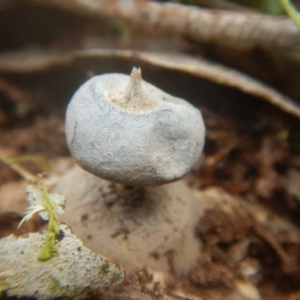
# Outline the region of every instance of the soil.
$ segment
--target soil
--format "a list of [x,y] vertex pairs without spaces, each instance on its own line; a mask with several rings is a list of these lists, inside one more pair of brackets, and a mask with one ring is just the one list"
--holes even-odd
[[[268,119],[261,121],[261,125],[242,118],[233,117],[201,107],[207,127],[207,138],[205,150],[199,161],[185,180],[194,189],[202,189],[210,187],[220,187],[232,195],[238,196],[241,202],[247,204],[260,203],[273,214],[287,218],[299,229],[300,202],[298,194],[300,167],[295,140],[299,123],[295,120],[289,120],[282,114],[269,108]],[[289,239],[288,232],[285,237],[278,235],[272,237],[293,263],[293,268],[286,267],[266,237],[263,230],[244,206],[235,208],[235,214],[228,214],[221,209],[215,208],[209,209],[197,225],[196,234],[204,242],[203,254],[198,264],[191,269],[187,278],[174,278],[173,284],[179,280],[189,290],[195,291],[207,299],[218,299],[220,294],[214,291],[215,296],[211,295],[211,289],[217,290],[224,295],[229,294],[234,287],[234,282],[241,277],[239,262],[241,257],[254,270],[250,280],[257,286],[265,299],[287,299],[293,295],[300,295],[300,245]],[[1,130],[0,143],[5,152],[14,156],[28,154],[41,156],[50,161],[54,159],[69,156],[64,136],[64,114],[60,111],[37,112],[23,119],[11,118]],[[1,212],[0,217],[0,236],[3,237],[14,231],[22,216],[15,212]],[[0,171],[1,184],[17,182],[22,179],[7,166],[2,163]],[[35,219],[22,228],[21,234],[29,230],[34,232],[41,223]],[[33,172],[42,172],[33,163],[23,165]],[[268,112],[258,111],[261,116]],[[276,293],[276,298],[271,297]]]

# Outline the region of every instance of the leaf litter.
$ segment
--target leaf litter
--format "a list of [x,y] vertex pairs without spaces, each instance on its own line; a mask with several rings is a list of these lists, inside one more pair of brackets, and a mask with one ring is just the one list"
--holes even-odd
[[[57,245],[57,254],[50,259],[45,261],[38,260],[38,254],[45,243],[46,239],[45,233],[29,233],[28,237],[18,237],[11,235],[0,240],[0,289],[5,292],[10,296],[16,295],[20,296],[33,297],[40,299],[51,299],[64,296],[79,299],[86,297],[90,292],[116,285],[124,279],[124,273],[118,265],[112,263],[84,247],[81,241],[75,236],[71,232],[67,225],[63,224],[59,226],[59,235]],[[30,284],[28,284],[28,278],[30,278]]]
[[[46,186],[41,176],[36,177],[14,162],[19,159],[7,159],[2,153],[0,158],[4,163],[11,164],[13,169],[26,178],[30,183],[27,188],[29,206],[25,212],[25,215],[19,224],[18,228],[38,213],[42,219],[48,221],[47,230],[40,233],[30,233],[26,236],[17,236],[13,234],[0,239],[0,294],[4,292],[9,296],[18,296],[35,297],[39,299],[51,299],[64,296],[79,299],[86,297],[89,293],[116,285],[123,281],[125,277],[123,270],[117,265],[86,248],[81,241],[73,234],[68,226],[59,222],[58,214],[64,212],[66,201],[65,196],[54,194],[49,194]],[[27,283],[30,277],[30,284]]]

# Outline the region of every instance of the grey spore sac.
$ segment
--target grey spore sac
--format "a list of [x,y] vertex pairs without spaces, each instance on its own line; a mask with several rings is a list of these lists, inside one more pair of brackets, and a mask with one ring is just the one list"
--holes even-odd
[[67,109],[66,122],[66,132],[68,145],[73,156],[79,165],[84,169],[98,177],[119,183],[142,186],[159,185],[175,181],[184,176],[198,159],[203,149],[204,142],[205,128],[200,111],[186,101],[172,96],[152,85],[142,80],[140,69],[134,68],[130,76],[114,73],[95,76],[80,87],[73,97]]

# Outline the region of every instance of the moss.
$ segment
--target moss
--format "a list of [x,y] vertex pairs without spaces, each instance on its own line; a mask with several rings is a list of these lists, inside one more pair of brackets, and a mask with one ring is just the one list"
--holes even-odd
[[57,252],[56,237],[59,233],[59,223],[60,223],[58,218],[56,206],[50,198],[46,187],[42,181],[39,182],[39,187],[41,191],[43,208],[44,207],[47,211],[49,216],[49,221],[47,230],[47,234],[44,246],[41,251],[39,255],[39,260],[40,260],[44,261],[49,259],[54,256]]
[[6,277],[4,276],[0,276],[0,298],[2,294],[6,289],[7,287],[6,281]]
[[51,232],[50,233],[48,228],[46,239],[45,242],[45,243],[39,255],[39,260],[44,261],[49,259],[54,256],[57,252],[56,237],[55,233]]
[[85,297],[87,293],[82,287],[78,287],[66,285],[67,286],[61,285],[61,283],[59,281],[52,277],[50,277],[49,280],[50,282],[48,286],[48,290],[47,292],[51,295],[63,295],[69,297],[76,298],[76,299]]
[[49,282],[50,282],[48,286],[48,291],[51,295],[52,294],[58,295],[63,294],[61,295],[65,294],[66,288],[67,287],[62,286],[59,281],[52,277],[49,277]]

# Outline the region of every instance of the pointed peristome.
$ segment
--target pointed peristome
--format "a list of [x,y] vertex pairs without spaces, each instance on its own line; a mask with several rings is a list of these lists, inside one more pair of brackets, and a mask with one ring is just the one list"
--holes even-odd
[[135,112],[152,110],[154,108],[159,105],[159,101],[149,98],[145,92],[142,86],[142,82],[141,69],[134,67],[131,73],[129,82],[125,90],[114,95],[112,95],[110,100],[116,105],[126,110]]

